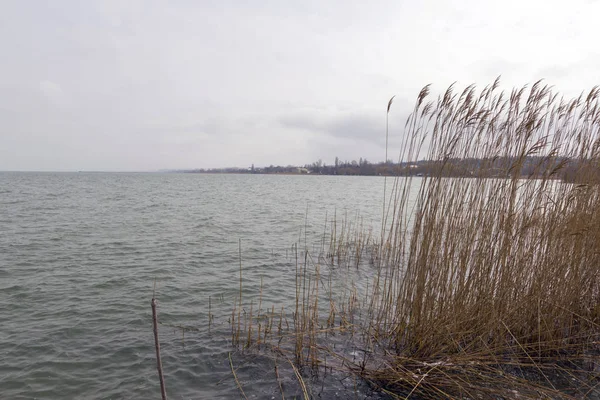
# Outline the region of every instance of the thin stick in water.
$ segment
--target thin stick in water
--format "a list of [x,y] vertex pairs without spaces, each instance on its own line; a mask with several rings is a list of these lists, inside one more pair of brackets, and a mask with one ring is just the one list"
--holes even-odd
[[155,344],[157,363],[157,368],[160,382],[161,390],[162,400],[167,400],[166,390],[165,385],[162,366],[160,350],[160,345],[158,335],[157,305],[157,300],[153,297],[151,301],[151,305],[153,318],[153,330],[154,334]]

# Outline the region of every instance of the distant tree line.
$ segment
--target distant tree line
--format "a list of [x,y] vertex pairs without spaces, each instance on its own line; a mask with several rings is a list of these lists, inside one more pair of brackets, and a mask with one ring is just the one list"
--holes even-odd
[[466,159],[423,160],[407,163],[397,163],[390,160],[386,162],[371,163],[366,159],[343,161],[336,157],[334,163],[329,166],[320,159],[312,163],[301,166],[276,166],[237,168],[239,167],[186,170],[178,172],[199,173],[273,174],[347,175],[376,176],[433,176],[456,177],[493,177],[504,178],[516,175],[523,178],[537,178],[545,174],[571,182],[576,182],[578,174],[595,174],[600,182],[600,169],[597,163],[582,162],[559,157],[548,158],[533,156],[523,158],[509,157],[501,157],[481,159],[472,158]]

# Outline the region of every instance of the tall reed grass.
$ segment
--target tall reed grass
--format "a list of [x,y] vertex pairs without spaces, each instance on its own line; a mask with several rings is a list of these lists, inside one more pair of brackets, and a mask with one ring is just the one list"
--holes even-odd
[[[354,372],[393,397],[440,398],[580,398],[598,392],[600,320],[600,89],[567,101],[541,82],[507,92],[500,89],[499,79],[479,92],[474,85],[457,92],[453,85],[437,98],[431,99],[429,85],[421,91],[402,135],[401,162],[434,161],[437,167],[433,174],[419,179],[395,177],[384,203],[382,240],[376,244],[370,232],[332,225],[328,250],[314,256],[296,246],[296,305],[291,315],[283,310],[264,314],[254,340],[251,314],[244,334],[233,331],[234,344],[250,346],[258,344],[279,354],[289,354],[297,367],[311,366],[318,371],[344,370]],[[341,295],[327,270],[333,267],[370,269],[371,282],[361,282],[361,290],[350,284]],[[331,347],[332,336],[343,332],[353,339],[361,357]],[[448,178],[456,160],[477,160],[465,176]],[[419,184],[416,199],[409,198],[415,186]]]

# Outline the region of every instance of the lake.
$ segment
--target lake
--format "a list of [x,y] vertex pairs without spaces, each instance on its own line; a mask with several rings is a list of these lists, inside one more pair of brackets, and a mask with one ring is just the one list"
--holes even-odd
[[[377,231],[381,218],[384,178],[378,177],[178,174],[164,173],[0,173],[0,360],[0,399],[79,399],[160,398],[154,351],[150,304],[155,284],[161,323],[195,327],[199,330],[184,332],[164,325],[159,328],[167,391],[171,399],[240,398],[230,370],[228,355],[232,350],[229,317],[239,289],[239,245],[241,241],[245,297],[257,296],[263,278],[263,309],[288,304],[294,295],[293,243],[315,247],[335,214],[337,220],[356,221],[359,212],[363,225]],[[282,398],[271,367],[259,357],[235,357],[239,378],[250,398]],[[321,389],[322,398],[347,397],[343,390],[355,386],[356,382],[337,382]],[[214,321],[208,329],[209,298]],[[286,398],[296,394],[292,380]],[[363,391],[362,398],[377,395]]]

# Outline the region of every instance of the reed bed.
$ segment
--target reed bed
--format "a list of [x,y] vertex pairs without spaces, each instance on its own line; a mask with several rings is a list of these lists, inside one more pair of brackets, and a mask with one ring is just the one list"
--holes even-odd
[[[252,308],[246,317],[233,310],[232,338],[235,346],[286,355],[300,371],[307,367],[316,374],[340,371],[356,374],[394,398],[580,398],[600,394],[600,136],[599,88],[573,99],[563,99],[542,82],[507,92],[500,89],[498,80],[480,91],[473,85],[457,92],[453,85],[433,100],[428,86],[421,91],[405,126],[400,161],[409,164],[424,159],[437,167],[418,181],[409,176],[393,178],[385,199],[381,234],[366,230],[359,220],[339,226],[334,216],[319,255],[295,246],[296,274],[294,310]],[[363,270],[362,281],[348,282],[341,291],[336,286],[337,270]]]

